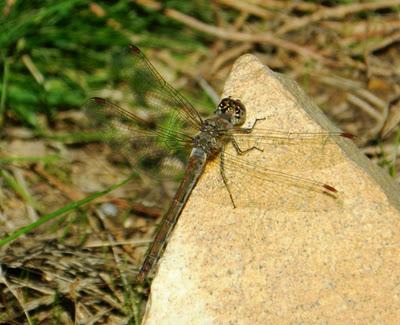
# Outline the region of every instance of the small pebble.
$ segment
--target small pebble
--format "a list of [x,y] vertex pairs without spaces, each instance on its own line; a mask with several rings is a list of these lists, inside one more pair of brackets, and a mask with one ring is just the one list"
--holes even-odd
[[103,203],[100,207],[101,210],[106,216],[113,217],[117,216],[118,212],[118,209],[114,204],[110,203]]

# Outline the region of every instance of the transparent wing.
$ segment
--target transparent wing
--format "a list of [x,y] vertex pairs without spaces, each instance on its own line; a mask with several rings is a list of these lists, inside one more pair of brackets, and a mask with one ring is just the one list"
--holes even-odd
[[131,45],[128,50],[119,53],[113,57],[113,66],[118,76],[117,80],[120,84],[118,88],[123,89],[127,86],[132,97],[128,99],[128,108],[123,108],[109,101],[97,97],[92,99],[87,106],[87,111],[94,128],[101,132],[103,141],[107,143],[117,152],[121,153],[131,164],[135,168],[141,172],[145,171],[155,177],[173,177],[171,172],[175,170],[176,164],[186,160],[188,156],[187,148],[191,142],[191,136],[199,131],[202,121],[200,115],[190,103],[164,80],[145,56],[137,47]]
[[181,123],[198,130],[202,122],[202,120],[196,109],[177,91],[165,81],[155,68],[141,51],[141,50],[132,44],[127,51],[121,55],[116,56],[114,62],[114,67],[123,83],[127,84],[130,89],[133,96],[133,102],[137,105],[145,107],[147,111],[158,116],[167,116],[173,125],[175,119],[179,119]]
[[[270,156],[265,152],[254,151],[238,155],[230,144],[224,153],[223,158],[223,171],[234,203],[237,207],[260,208],[265,210],[282,209],[286,211],[312,211],[324,209],[333,209],[340,208],[342,204],[342,194],[331,184],[332,176],[328,169],[340,162],[331,158],[339,156],[333,154],[332,150],[337,150],[332,137],[343,137],[338,133],[299,133],[294,136],[287,136],[285,132],[277,132],[275,137],[261,137],[262,132],[258,133],[262,141],[255,143],[264,149],[269,146],[273,149]],[[201,194],[206,200],[227,206],[233,206],[228,192],[222,180],[220,159],[216,159],[214,163],[219,165],[210,170],[206,189],[202,190],[200,185]],[[250,141],[249,145],[255,145],[253,141],[258,139],[242,137],[245,141]],[[324,171],[330,182],[324,182]],[[268,136],[272,134],[268,131]]]
[[231,133],[236,137],[246,137],[257,140],[261,143],[268,143],[272,144],[276,143],[278,144],[293,143],[301,141],[302,142],[306,141],[310,143],[318,143],[330,140],[335,137],[339,137],[353,139],[354,137],[352,134],[340,131],[336,132],[296,132],[276,130],[272,129],[256,128],[253,129],[249,128],[234,128]]
[[346,138],[351,139],[355,137],[351,134],[343,132],[297,132],[281,131],[269,129],[260,129],[256,128],[252,130],[236,128],[232,132],[234,138],[241,150],[246,150],[250,148],[255,147],[263,151],[267,154],[271,151],[271,155],[268,160],[269,166],[276,170],[282,170],[285,166],[289,166],[295,170],[311,170],[317,168],[323,168],[335,165],[337,162],[333,160],[340,156],[327,154],[330,150],[336,146],[335,141]]
[[[277,170],[256,164],[250,165],[247,161],[232,154],[225,154],[225,174],[228,180],[228,185],[231,190],[235,204],[239,206],[257,207],[261,207],[268,210],[280,208],[289,211],[304,211],[326,209],[340,206],[341,202],[340,197],[340,193],[330,184],[312,179],[294,175],[287,172],[282,168]],[[237,170],[241,170],[241,174],[237,174]],[[243,188],[239,184],[246,184]]]
[[163,125],[153,124],[144,120],[130,110],[121,107],[107,100],[96,97],[90,100],[86,108],[86,112],[94,129],[99,132],[102,140],[118,153],[122,154],[130,163],[132,167],[141,173],[145,173],[157,178],[164,178],[175,177],[178,170],[182,167],[179,163],[179,159],[185,160],[188,155],[188,150],[191,143],[191,137],[180,130],[176,123],[172,124],[164,123]]

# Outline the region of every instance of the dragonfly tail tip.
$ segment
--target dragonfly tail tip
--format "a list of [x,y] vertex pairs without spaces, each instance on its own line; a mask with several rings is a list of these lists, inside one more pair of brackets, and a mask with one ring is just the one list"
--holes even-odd
[[324,189],[328,190],[329,192],[336,193],[338,192],[335,188],[327,184],[325,184],[323,185]]
[[356,136],[352,134],[347,132],[343,132],[342,134],[341,132],[341,136],[349,139],[355,139]]
[[141,270],[137,275],[135,279],[135,283],[138,284],[143,284],[145,279],[145,275]]

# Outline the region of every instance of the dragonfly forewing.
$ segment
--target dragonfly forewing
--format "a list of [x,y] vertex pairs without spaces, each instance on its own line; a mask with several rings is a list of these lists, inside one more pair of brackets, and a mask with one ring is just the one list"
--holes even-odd
[[103,142],[108,144],[116,153],[120,153],[122,158],[127,160],[130,164],[137,172],[146,174],[154,178],[173,178],[182,172],[182,165],[189,154],[191,149],[191,137],[182,132],[175,124],[164,123],[164,126],[147,121],[140,117],[132,111],[121,107],[107,100],[95,97],[90,100],[86,108],[87,114],[93,127],[100,135]]
[[284,168],[290,167],[294,171],[315,170],[331,167],[339,163],[338,159],[339,155],[332,155],[332,150],[335,150],[337,141],[341,141],[346,138],[352,138],[351,134],[340,132],[291,132],[280,131],[269,129],[260,129],[256,128],[249,133],[236,129],[232,131],[233,136],[239,146],[243,151],[254,146],[265,152],[265,166],[269,168],[285,172]]
[[131,90],[135,104],[142,106],[161,115],[173,116],[171,118],[180,122],[197,130],[201,127],[202,118],[196,109],[180,93],[167,83],[141,51],[136,46],[131,45],[128,50],[115,60],[120,78]]

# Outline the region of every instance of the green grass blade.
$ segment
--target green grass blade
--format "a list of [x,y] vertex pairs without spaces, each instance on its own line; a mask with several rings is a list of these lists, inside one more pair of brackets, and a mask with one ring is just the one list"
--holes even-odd
[[37,157],[33,156],[17,157],[0,157],[0,164],[19,163],[31,163],[40,162],[48,164],[52,163],[56,163],[62,159],[59,155],[46,155],[48,156]]
[[100,192],[97,192],[81,200],[72,202],[60,209],[41,217],[37,221],[30,224],[26,226],[20,228],[12,233],[6,237],[0,240],[0,247],[1,247],[13,241],[19,237],[33,230],[55,218],[67,212],[71,211],[88,203],[99,197],[103,196],[120,187],[124,185],[133,179],[137,174],[131,174],[130,176],[121,182],[112,186],[105,190]]
[[5,107],[7,95],[7,88],[9,76],[9,59],[5,56],[3,56],[3,76],[0,99],[0,128],[3,124],[4,120]]

